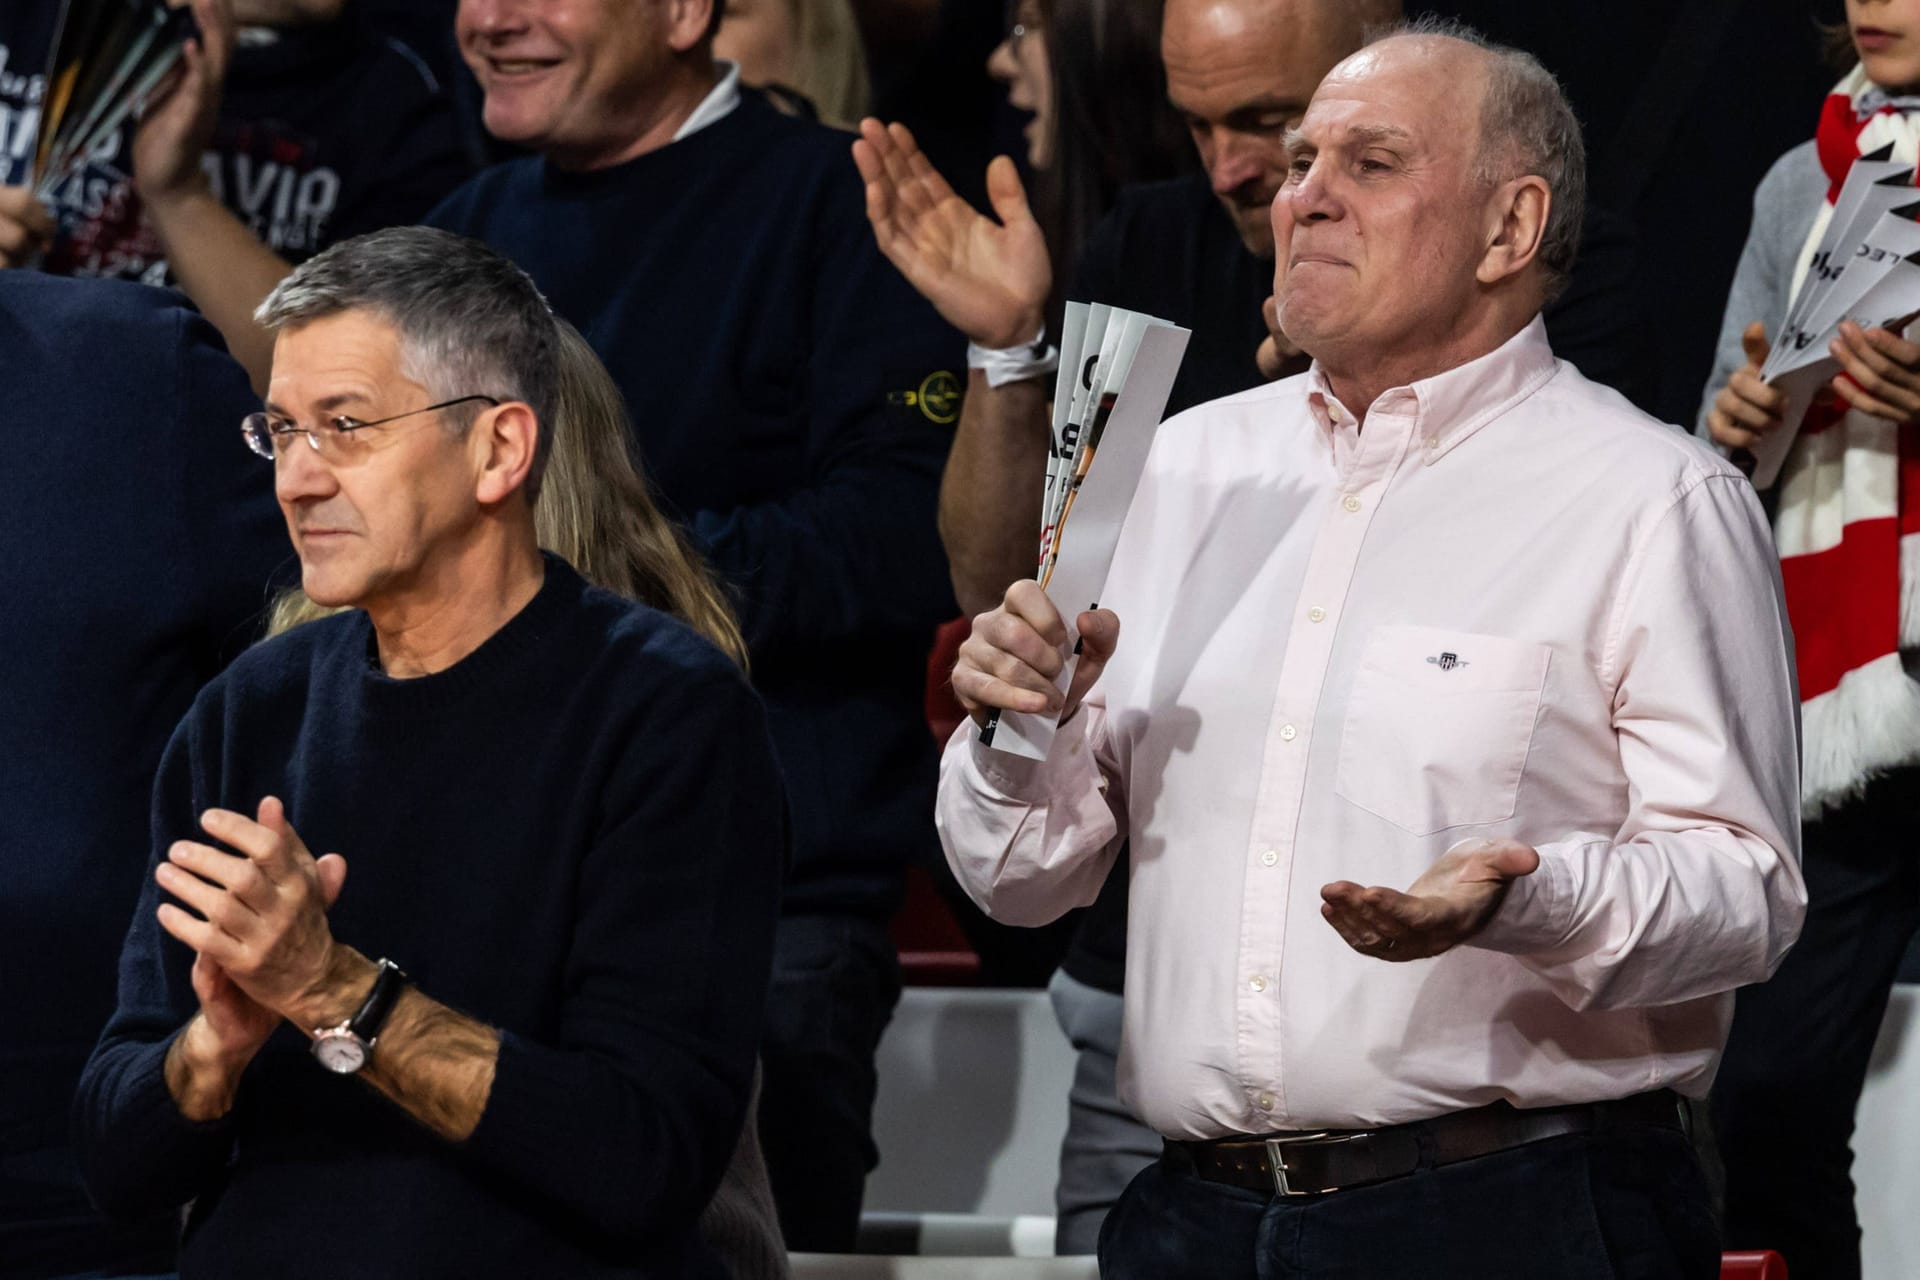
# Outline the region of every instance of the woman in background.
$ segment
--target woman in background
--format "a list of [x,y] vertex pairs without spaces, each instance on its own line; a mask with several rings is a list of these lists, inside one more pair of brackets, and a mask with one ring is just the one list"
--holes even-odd
[[[1195,168],[1194,150],[1182,124],[1167,102],[1159,47],[1162,7],[1160,0],[1019,0],[1007,35],[986,63],[989,74],[1006,85],[1010,104],[1034,115],[1025,128],[1028,168],[1034,173],[1035,209],[1058,280],[1065,279],[1090,231],[1113,206],[1121,186],[1177,176]],[[1058,321],[1058,298],[1049,313]]]
[[797,95],[822,123],[851,130],[868,109],[870,82],[864,47],[850,0],[726,0],[722,22],[714,42],[714,56],[738,63],[743,83],[769,90],[777,106],[794,108],[789,95]]

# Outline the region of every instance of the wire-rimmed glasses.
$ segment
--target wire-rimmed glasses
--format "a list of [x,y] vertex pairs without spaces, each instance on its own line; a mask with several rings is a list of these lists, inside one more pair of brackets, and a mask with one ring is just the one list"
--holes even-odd
[[270,460],[276,459],[287,442],[296,436],[304,436],[312,449],[330,460],[336,460],[345,454],[354,433],[372,427],[378,427],[403,419],[474,401],[482,401],[491,406],[498,406],[502,400],[492,396],[475,394],[461,397],[372,421],[362,421],[342,414],[326,418],[316,427],[302,427],[290,420],[267,412],[257,412],[249,415],[242,421],[241,430],[248,446],[255,454]]

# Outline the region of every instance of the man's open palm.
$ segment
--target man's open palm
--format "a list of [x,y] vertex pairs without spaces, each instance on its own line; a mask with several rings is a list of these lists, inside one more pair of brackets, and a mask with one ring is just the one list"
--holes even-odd
[[948,322],[980,346],[1002,350],[1033,341],[1040,329],[1053,279],[1048,250],[1012,161],[1003,156],[994,159],[987,172],[988,194],[999,222],[981,215],[957,195],[921,151],[907,127],[870,118],[861,122],[862,137],[852,145],[855,160],[866,186],[867,213],[881,251]]
[[1540,866],[1537,851],[1514,840],[1478,840],[1445,853],[1404,892],[1380,886],[1364,887],[1344,880],[1322,887],[1322,915],[1357,952],[1389,961],[1409,961],[1441,954],[1480,933],[1499,906],[1511,881],[1534,872]]

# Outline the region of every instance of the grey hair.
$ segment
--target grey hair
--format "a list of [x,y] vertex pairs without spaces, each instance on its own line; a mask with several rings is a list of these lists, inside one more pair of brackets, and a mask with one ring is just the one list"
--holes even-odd
[[[535,453],[524,488],[530,503],[537,497],[551,448],[551,424],[558,396],[558,339],[550,307],[526,272],[479,241],[427,227],[396,227],[365,234],[338,243],[298,266],[274,288],[254,312],[255,322],[271,333],[353,310],[371,311],[400,332],[400,369],[437,401],[479,395],[529,404],[539,425]],[[469,430],[482,407],[469,404],[446,410],[447,423],[457,434]]]
[[1586,153],[1580,124],[1557,78],[1529,52],[1498,44],[1459,20],[1428,16],[1373,32],[1368,43],[1399,36],[1438,37],[1466,42],[1489,57],[1489,75],[1481,110],[1476,179],[1488,188],[1522,176],[1538,176],[1547,184],[1551,207],[1536,258],[1544,271],[1547,302],[1565,290],[1580,246],[1587,192]]

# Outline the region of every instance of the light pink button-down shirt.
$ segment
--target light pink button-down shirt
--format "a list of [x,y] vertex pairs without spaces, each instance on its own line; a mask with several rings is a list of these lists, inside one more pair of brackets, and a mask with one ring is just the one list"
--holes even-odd
[[[1122,620],[1117,654],[1042,764],[989,751],[964,723],[943,758],[938,825],[959,881],[998,920],[1036,925],[1093,899],[1123,842],[1130,842],[1131,891],[1120,1093],[1151,1126],[1171,1138],[1401,1122],[1506,1099],[1527,1107],[1625,1096],[1662,1086],[1703,1095],[1726,1037],[1733,987],[1767,977],[1797,933],[1806,898],[1798,866],[1796,710],[1788,637],[1768,530],[1749,484],[1715,455],[1555,359],[1538,320],[1491,355],[1377,399],[1361,432],[1316,371],[1192,409],[1161,427],[1101,601]],[[1320,915],[1319,887],[1339,879],[1405,888],[1456,842],[1497,835],[1535,845],[1542,857],[1475,942],[1432,960],[1393,964],[1354,953]]]

